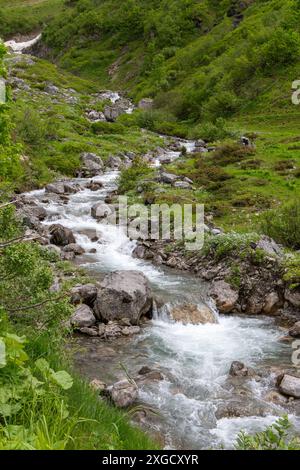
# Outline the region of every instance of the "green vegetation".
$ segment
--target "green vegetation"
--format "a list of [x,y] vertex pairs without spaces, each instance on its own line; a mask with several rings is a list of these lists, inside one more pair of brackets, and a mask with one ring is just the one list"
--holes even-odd
[[299,438],[291,438],[290,433],[292,426],[287,416],[278,419],[274,424],[270,426],[264,431],[257,433],[254,435],[248,435],[243,432],[240,433],[237,439],[236,446],[236,450],[265,450],[269,451],[276,450],[300,450],[300,443]]
[[25,35],[41,29],[44,24],[55,16],[61,14],[64,0],[10,0],[9,2],[6,0],[0,0],[0,36],[4,39],[9,39],[12,35],[16,33]]
[[56,256],[36,244],[27,242],[21,226],[14,218],[12,206],[0,208],[0,271],[1,275],[0,296],[0,449],[34,449],[38,450],[87,449],[147,449],[157,447],[140,431],[130,426],[126,415],[107,405],[73,372],[64,344],[68,330],[62,326],[71,313],[67,292],[72,285],[80,280],[78,276],[72,276],[72,284],[68,281],[63,282],[59,294],[51,293],[49,289],[59,268]]
[[[140,155],[157,146],[161,141],[159,137],[149,133],[144,133],[136,126],[123,126],[122,124],[102,122],[92,123],[85,117],[88,109],[101,110],[104,105],[104,101],[97,101],[94,94],[99,91],[98,87],[90,81],[78,78],[68,73],[61,71],[54,65],[46,61],[37,59],[29,65],[25,58],[16,64],[12,63],[8,59],[8,65],[15,76],[23,82],[18,93],[18,99],[10,104],[6,112],[6,117],[9,110],[10,120],[14,123],[13,130],[13,137],[22,159],[15,157],[19,163],[12,165],[6,180],[13,182],[13,189],[24,190],[43,185],[53,179],[63,175],[74,176],[80,165],[80,155],[84,152],[93,152],[101,156],[104,161],[111,155],[115,155],[127,151],[132,151]],[[53,94],[47,92],[48,88],[53,86],[58,88]]]
[[300,249],[300,200],[295,200],[280,208],[265,213],[262,228],[263,232],[270,236],[279,243],[281,243],[288,247],[296,249]]

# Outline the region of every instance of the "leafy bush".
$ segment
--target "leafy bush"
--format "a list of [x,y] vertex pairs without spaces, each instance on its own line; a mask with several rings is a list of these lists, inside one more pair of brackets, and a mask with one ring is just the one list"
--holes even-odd
[[194,139],[204,139],[205,141],[212,142],[224,139],[231,136],[232,134],[226,127],[226,122],[223,118],[218,118],[215,123],[210,122],[206,122],[202,124],[199,124],[192,129],[189,133],[189,138]]
[[259,237],[256,233],[249,233],[243,234],[232,232],[230,232],[225,234],[221,234],[217,236],[206,236],[203,251],[204,255],[211,255],[213,258],[220,259],[225,257],[234,255],[242,258],[246,256],[252,252],[251,244],[258,241]]
[[289,285],[289,288],[292,289],[298,288],[300,285],[300,255],[299,253],[295,253],[295,254],[287,256],[285,260],[284,266],[285,272],[283,278]]
[[271,35],[268,41],[258,48],[257,53],[261,67],[270,70],[272,67],[277,66],[287,65],[299,60],[300,50],[300,38],[298,32],[281,28],[277,28]]
[[276,241],[290,248],[300,249],[300,200],[296,199],[276,209],[269,211],[264,214],[261,228],[264,233],[272,238]]
[[213,160],[216,165],[225,166],[229,164],[237,163],[246,158],[247,158],[255,153],[254,149],[247,147],[234,143],[228,143],[221,146],[217,148],[213,155]]
[[129,191],[136,189],[137,184],[142,182],[141,180],[151,174],[153,170],[141,159],[137,158],[134,161],[132,166],[128,168],[123,170],[119,179],[119,189],[120,193],[126,193]]
[[96,122],[91,125],[92,132],[96,134],[124,134],[125,128],[126,127],[119,123],[100,122]]
[[235,446],[236,450],[269,450],[300,450],[300,442],[299,438],[291,438],[289,432],[292,427],[287,416],[286,416],[280,418],[272,425],[268,427],[265,431],[259,432],[252,436],[242,432],[239,435]]

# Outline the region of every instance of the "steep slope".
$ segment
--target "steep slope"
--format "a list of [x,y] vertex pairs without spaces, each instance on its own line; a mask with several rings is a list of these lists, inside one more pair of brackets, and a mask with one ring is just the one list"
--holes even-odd
[[117,5],[110,0],[100,2],[96,0],[80,0],[68,3],[63,16],[58,17],[45,29],[44,42],[49,48],[49,54],[63,66],[76,73],[92,76],[101,83],[110,83],[128,90],[136,100],[144,96],[156,97],[156,107],[164,109],[180,120],[190,119],[197,121],[204,119],[213,120],[221,116],[227,118],[237,112],[263,110],[266,106],[276,109],[287,108],[286,96],[290,91],[291,81],[297,78],[300,48],[299,25],[299,2],[295,0],[282,1],[276,0],[262,0],[242,2],[226,0],[221,2],[210,0],[197,1],[193,0],[144,1],[122,0]]

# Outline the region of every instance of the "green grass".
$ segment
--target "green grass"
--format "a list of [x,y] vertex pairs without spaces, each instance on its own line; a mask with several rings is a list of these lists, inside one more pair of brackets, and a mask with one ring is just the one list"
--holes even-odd
[[25,35],[41,29],[45,23],[61,13],[63,8],[64,0],[0,0],[0,38],[7,39],[17,34]]

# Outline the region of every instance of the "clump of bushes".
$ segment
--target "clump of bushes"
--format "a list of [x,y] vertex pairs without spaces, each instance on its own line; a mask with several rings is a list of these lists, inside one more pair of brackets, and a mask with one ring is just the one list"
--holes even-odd
[[100,122],[96,122],[91,125],[91,128],[93,133],[98,135],[99,134],[124,134],[125,130],[125,126],[119,123]]
[[259,235],[255,233],[247,233],[243,234],[234,232],[230,232],[214,236],[207,236],[204,243],[203,252],[206,255],[210,255],[218,260],[228,256],[232,256],[245,257],[253,251],[252,244],[257,242],[259,239]]
[[150,175],[154,171],[140,158],[136,158],[134,161],[132,166],[128,168],[123,170],[120,176],[119,181],[119,190],[121,194],[127,193],[129,191],[135,190],[137,185],[142,182],[143,179]]
[[226,127],[226,122],[223,118],[219,118],[214,122],[205,122],[197,125],[189,132],[188,137],[192,139],[203,139],[208,142],[212,142],[225,139],[226,138],[232,136],[232,132]]
[[300,249],[300,200],[296,199],[276,209],[269,211],[264,214],[261,226],[262,231],[279,243],[296,250]]
[[228,143],[216,148],[218,149],[214,152],[213,159],[214,163],[218,165],[225,166],[229,164],[233,164],[239,162],[244,159],[255,153],[255,150],[251,147],[247,147],[240,145],[236,143]]

